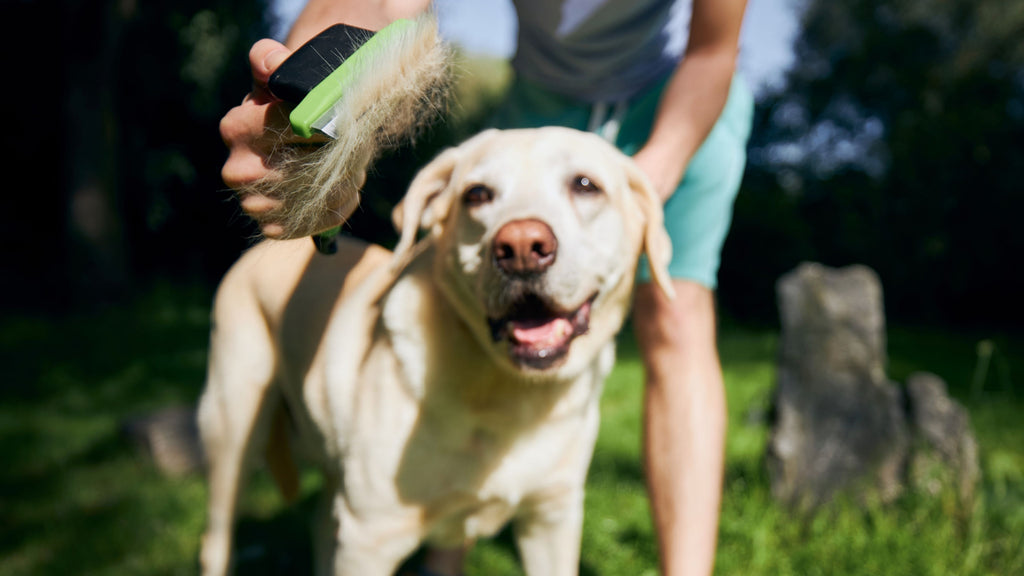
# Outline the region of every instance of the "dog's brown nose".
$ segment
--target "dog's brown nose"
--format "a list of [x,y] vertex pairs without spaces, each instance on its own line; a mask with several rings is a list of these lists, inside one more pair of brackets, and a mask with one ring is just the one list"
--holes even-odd
[[522,275],[543,272],[555,262],[558,241],[548,225],[540,220],[532,219],[510,221],[502,227],[493,238],[493,250],[497,264],[505,273]]

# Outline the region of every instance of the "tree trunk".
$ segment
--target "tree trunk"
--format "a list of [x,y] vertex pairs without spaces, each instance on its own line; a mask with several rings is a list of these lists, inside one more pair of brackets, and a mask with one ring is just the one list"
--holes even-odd
[[67,280],[73,289],[70,293],[87,302],[110,302],[124,294],[129,279],[123,235],[122,214],[118,181],[118,121],[115,100],[121,32],[136,7],[131,0],[85,0],[64,3],[64,38],[72,52],[78,51],[79,56],[65,70],[64,120],[66,124],[65,154],[66,220]]

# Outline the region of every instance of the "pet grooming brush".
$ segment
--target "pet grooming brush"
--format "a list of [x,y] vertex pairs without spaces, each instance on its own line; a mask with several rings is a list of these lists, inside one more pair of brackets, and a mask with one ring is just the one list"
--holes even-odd
[[341,227],[324,231],[318,230],[326,212],[343,221],[355,210],[368,167],[383,150],[410,140],[444,111],[450,80],[451,51],[441,42],[433,14],[428,13],[416,19],[396,21],[376,32],[341,24],[330,27],[296,50],[272,75],[267,86],[276,98],[294,107],[288,116],[294,133],[307,139],[321,133],[330,139],[310,153],[308,147],[300,147],[276,167],[281,177],[254,183],[252,191],[281,199],[281,207],[267,217],[283,225],[285,239],[313,235],[317,248],[325,254],[335,251],[334,239]]
[[345,24],[338,24],[326,29],[296,50],[270,77],[268,87],[275,97],[295,106],[288,117],[295,134],[307,138],[312,137],[314,130],[333,139],[338,137],[334,107],[353,87],[358,78],[359,69],[366,65],[359,62],[376,49],[385,49],[389,38],[394,38],[415,24],[409,20],[397,20],[377,33]]

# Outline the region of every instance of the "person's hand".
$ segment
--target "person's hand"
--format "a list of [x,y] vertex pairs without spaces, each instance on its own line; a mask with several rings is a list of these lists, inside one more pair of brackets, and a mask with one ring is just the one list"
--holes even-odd
[[253,44],[249,56],[253,80],[252,90],[239,105],[231,109],[220,121],[220,134],[229,151],[229,155],[222,169],[222,178],[227,186],[239,192],[242,209],[259,223],[263,234],[268,237],[280,237],[285,230],[281,224],[267,219],[268,214],[280,206],[280,199],[246,192],[245,187],[264,178],[280,177],[275,171],[275,152],[284,144],[310,141],[293,135],[288,118],[288,109],[269,92],[267,82],[271,74],[292,52],[282,44],[267,38]]
[[634,161],[649,178],[657,194],[661,199],[663,203],[667,201],[675,191],[685,172],[686,166],[680,159],[680,154],[670,148],[648,145],[641,148],[633,157]]

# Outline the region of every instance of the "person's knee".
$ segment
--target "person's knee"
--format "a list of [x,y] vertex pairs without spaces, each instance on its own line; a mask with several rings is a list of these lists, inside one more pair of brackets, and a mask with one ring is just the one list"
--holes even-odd
[[698,283],[682,280],[673,280],[677,296],[670,300],[651,283],[638,286],[634,310],[634,330],[645,355],[689,349],[713,347],[715,338],[715,316],[713,291]]

